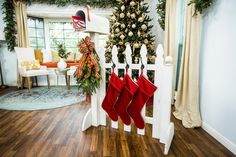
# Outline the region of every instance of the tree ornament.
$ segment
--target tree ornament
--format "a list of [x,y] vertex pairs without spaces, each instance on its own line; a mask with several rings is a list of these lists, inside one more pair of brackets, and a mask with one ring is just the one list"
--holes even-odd
[[115,30],[116,33],[119,33],[120,31],[119,27],[118,29],[117,27]]
[[114,39],[115,35],[113,33],[110,35],[112,39],[113,37]]
[[116,18],[113,14],[113,16],[111,16],[111,20],[114,21],[116,20]]
[[124,18],[125,16],[124,12],[123,14],[122,12],[120,15],[120,18]]
[[135,19],[136,16],[135,13],[132,13],[131,16],[132,19]]
[[136,3],[133,1],[131,1],[130,4],[131,7],[134,7]]
[[143,22],[144,21],[144,17],[143,16],[138,18],[138,22]]
[[130,12],[127,12],[127,17],[130,17],[131,16]]
[[120,37],[120,39],[124,40],[125,36],[122,34]]
[[138,15],[142,12],[139,10],[135,13]]
[[144,5],[144,3],[142,2],[140,2],[140,6],[143,7]]
[[141,27],[143,31],[144,29],[144,32],[147,28],[147,27],[144,23]]
[[148,39],[145,39],[144,42],[146,44],[148,44]]
[[122,12],[123,11],[125,10],[125,6],[123,4],[121,7]]
[[132,27],[133,29],[137,27],[136,26],[135,24],[132,24]]
[[133,44],[134,49],[135,48],[139,48],[139,42],[138,44],[137,42]]
[[140,38],[141,33],[139,30],[138,33],[137,33]]
[[121,41],[120,40],[119,45],[123,45],[123,41]]
[[128,34],[130,37],[133,36],[133,32],[131,30]]
[[125,28],[126,27],[125,24],[121,24],[121,28]]

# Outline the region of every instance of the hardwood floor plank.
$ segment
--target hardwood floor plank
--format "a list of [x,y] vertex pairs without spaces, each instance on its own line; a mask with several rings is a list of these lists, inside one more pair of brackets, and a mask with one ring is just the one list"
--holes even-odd
[[[149,157],[164,156],[163,153],[164,146],[156,139],[152,139],[152,129],[151,125],[145,125],[145,136],[137,135],[136,132],[137,130],[133,124],[131,132],[124,132],[122,123],[119,119],[119,129],[114,129],[110,127],[111,123],[109,119],[107,121],[107,126],[92,127],[83,133],[81,130],[82,120],[87,111],[90,106],[83,102],[78,104],[56,109],[35,111],[14,111],[0,110],[0,156],[11,157]],[[186,129],[182,126],[181,122],[172,116],[172,120],[175,126],[175,134],[168,156],[169,157],[234,157],[234,155],[202,129],[201,128],[193,129]],[[5,92],[1,91],[0,95],[17,90],[14,88],[8,88]],[[150,115],[152,114],[151,110],[147,107],[147,114]]]

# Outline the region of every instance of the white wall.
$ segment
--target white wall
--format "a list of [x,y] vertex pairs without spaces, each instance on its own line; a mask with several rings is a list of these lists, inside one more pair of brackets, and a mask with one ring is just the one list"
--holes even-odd
[[225,1],[221,0],[216,0],[215,3],[203,19],[202,30],[202,43],[200,61],[200,103],[201,111],[203,122],[203,128],[218,136],[217,138],[226,145],[230,149],[236,153],[236,7],[236,0],[229,0]]

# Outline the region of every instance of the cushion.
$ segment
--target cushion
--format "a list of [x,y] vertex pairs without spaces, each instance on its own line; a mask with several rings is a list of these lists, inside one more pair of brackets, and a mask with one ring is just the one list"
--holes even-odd
[[36,49],[34,50],[35,56],[35,58],[37,61],[38,59],[41,64],[43,61],[43,54],[41,49]]
[[66,60],[66,62],[74,62],[75,60],[75,53],[73,53],[71,52]]
[[43,63],[52,62],[52,54],[51,50],[47,50],[43,49],[42,51],[43,55]]
[[39,60],[33,60],[29,61],[22,61],[21,60],[20,65],[26,69],[27,70],[39,70],[40,69],[40,65]]
[[[45,63],[41,63],[42,66],[46,66],[48,68],[57,68],[57,63],[55,62],[49,62]],[[76,66],[78,66],[78,63],[70,62],[65,62],[67,63],[67,67]]]
[[57,51],[52,51],[52,62],[59,62],[61,58],[60,59],[59,55]]

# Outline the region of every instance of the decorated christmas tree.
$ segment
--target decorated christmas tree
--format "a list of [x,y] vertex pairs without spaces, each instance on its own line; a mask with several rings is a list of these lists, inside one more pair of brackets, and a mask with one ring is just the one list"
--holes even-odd
[[105,55],[106,59],[106,62],[110,62],[112,57],[112,49],[113,45],[116,45],[118,49],[118,56],[119,62],[124,63],[125,59],[125,47],[126,49],[125,43],[129,42],[133,50],[132,59],[134,63],[138,63],[140,55],[140,49],[143,43],[147,46],[148,51],[148,55],[147,55],[149,63],[154,63],[156,55],[154,50],[155,48],[155,40],[150,31],[153,26],[148,24],[151,20],[147,14],[149,13],[148,9],[147,4],[142,1],[144,0],[117,0],[117,5],[113,9],[113,14],[110,19],[110,32],[109,39],[106,46],[106,51]]

